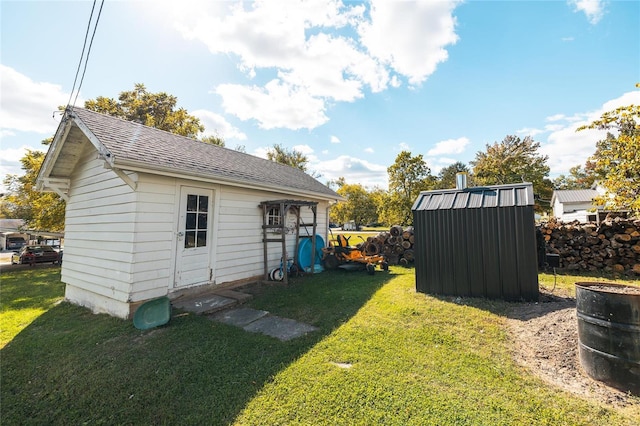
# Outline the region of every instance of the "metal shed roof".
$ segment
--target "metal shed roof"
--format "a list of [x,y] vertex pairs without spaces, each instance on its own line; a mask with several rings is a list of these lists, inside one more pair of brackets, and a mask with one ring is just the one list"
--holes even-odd
[[579,203],[592,202],[594,198],[598,197],[599,194],[597,190],[593,189],[580,189],[578,190],[558,190],[554,191],[554,196],[559,202],[564,203]]
[[440,210],[474,208],[514,207],[515,206],[530,206],[534,205],[533,187],[531,183],[523,183],[519,184],[513,184],[482,187],[474,187],[462,189],[454,189],[425,191],[421,192],[414,203],[412,210]]

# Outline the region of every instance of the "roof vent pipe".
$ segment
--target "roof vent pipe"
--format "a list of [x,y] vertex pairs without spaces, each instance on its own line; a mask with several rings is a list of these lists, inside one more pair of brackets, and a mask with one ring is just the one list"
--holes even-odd
[[463,172],[460,172],[456,174],[456,189],[461,190],[466,189],[467,187],[467,173]]

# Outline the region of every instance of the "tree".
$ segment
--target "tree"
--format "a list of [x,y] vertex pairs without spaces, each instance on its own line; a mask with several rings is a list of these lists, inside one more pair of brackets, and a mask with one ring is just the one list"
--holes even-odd
[[447,189],[456,188],[456,175],[459,173],[469,173],[469,167],[461,162],[456,162],[444,168],[439,172],[435,189]]
[[422,190],[432,189],[435,185],[435,179],[421,154],[414,157],[407,151],[402,151],[396,158],[394,164],[388,167],[389,191],[380,209],[380,215],[383,222],[391,224],[411,225],[413,222],[413,215],[411,209],[414,201]]
[[177,98],[164,92],[154,93],[149,93],[143,84],[137,83],[132,91],[122,91],[117,100],[101,96],[93,100],[87,100],[84,105],[87,109],[132,121],[180,135],[196,139],[199,134],[204,131],[204,127],[198,118],[190,115],[184,108],[175,109],[177,102]]
[[500,143],[496,142],[492,145],[486,145],[486,152],[478,152],[474,161],[469,162],[473,168],[473,173],[476,184],[483,185],[508,184],[523,182],[532,182],[535,196],[538,201],[536,205],[536,210],[548,209],[553,184],[547,177],[550,170],[547,164],[548,156],[537,154],[540,144],[529,137],[522,139],[513,135],[507,135]]
[[587,189],[591,188],[596,178],[593,168],[593,163],[588,160],[584,169],[581,165],[577,165],[569,169],[569,176],[561,175],[555,179],[554,178],[553,185],[554,189],[559,190],[564,190]]
[[606,189],[607,193],[602,197],[596,198],[596,203],[603,205],[610,209],[629,209],[636,214],[640,214],[640,106],[630,105],[604,113],[599,120],[595,120],[591,124],[580,127],[578,131],[589,129],[611,130],[604,139],[597,142],[596,151],[590,159],[594,164],[594,171],[600,184]]
[[212,135],[208,136],[203,136],[200,140],[206,143],[223,147],[225,147],[225,142],[223,138],[217,135]]
[[331,218],[333,222],[340,223],[344,223],[354,219],[357,226],[376,221],[378,216],[377,213],[377,206],[375,201],[371,194],[360,184],[343,184],[336,192],[348,200],[344,202],[341,202],[331,208]]
[[274,144],[273,147],[267,150],[267,159],[279,163],[291,166],[292,167],[297,168],[305,172],[307,171],[307,167],[308,159],[303,153],[294,149],[288,149],[279,144]]
[[[54,193],[43,193],[35,191],[36,179],[45,156],[42,151],[29,151],[21,160],[22,168],[25,172],[24,176],[8,175],[3,181],[8,190],[0,207],[0,214],[7,218],[24,219],[28,229],[43,230],[54,232],[64,230],[65,202]],[[174,109],[178,99],[163,92],[155,94],[148,93],[144,85],[136,84],[134,90],[129,92],[121,92],[117,101],[111,98],[101,97],[85,102],[85,108],[128,120],[135,121],[173,133],[194,138],[204,129],[198,118],[189,115],[184,108]],[[42,141],[43,145],[49,145],[54,137]],[[219,137],[218,143],[224,141]],[[213,139],[204,141],[211,143]]]
[[346,184],[346,181],[344,177],[339,177],[336,179],[327,181],[326,185],[330,188],[335,190],[341,187]]
[[[45,156],[44,152],[33,150],[28,150],[25,156],[21,158],[22,169],[25,173],[21,176],[9,175],[4,179],[4,185],[8,188],[8,192],[0,206],[0,213],[3,217],[21,219],[25,220],[26,228],[33,230],[44,230],[54,232],[61,232],[64,228],[65,202],[57,194],[39,192],[35,190],[36,179],[40,168]],[[45,145],[50,144],[52,137],[43,141]]]

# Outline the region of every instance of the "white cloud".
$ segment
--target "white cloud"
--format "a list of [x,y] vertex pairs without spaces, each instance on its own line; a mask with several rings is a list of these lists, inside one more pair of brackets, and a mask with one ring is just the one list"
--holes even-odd
[[640,104],[640,91],[633,91],[624,94],[617,98],[606,102],[598,110],[584,113],[578,113],[570,117],[564,117],[565,123],[554,125],[553,129],[548,138],[546,143],[541,146],[540,153],[549,156],[548,164],[553,174],[567,174],[570,168],[577,165],[584,165],[585,161],[595,152],[596,142],[606,137],[606,130],[589,129],[578,132],[575,131],[580,126],[588,124],[595,120],[600,118],[603,113],[619,107],[634,104]]
[[604,9],[605,5],[603,0],[568,0],[568,4],[574,7],[575,12],[583,12],[586,16],[590,23],[594,25],[598,23],[604,14]]
[[314,153],[314,149],[310,146],[305,144],[303,145],[296,145],[292,147],[292,149],[301,153],[306,156],[308,156]]
[[371,21],[363,24],[358,28],[363,42],[371,54],[401,74],[407,76],[411,85],[418,85],[434,72],[438,64],[447,60],[448,54],[445,48],[456,43],[459,37],[455,34],[456,21],[452,13],[458,1],[425,1],[405,2],[371,1]]
[[321,125],[328,121],[328,117],[324,113],[325,106],[322,100],[311,96],[305,91],[280,82],[276,80],[272,80],[263,88],[256,86],[247,86],[232,84],[224,84],[217,87],[216,91],[223,99],[223,106],[226,112],[235,115],[242,120],[256,119],[262,129],[287,128],[295,130],[303,128],[312,129]]
[[345,155],[343,155],[331,160],[314,162],[309,164],[309,168],[322,174],[322,180],[334,180],[340,177],[344,177],[347,183],[357,183],[369,188],[378,187],[385,188],[388,186],[387,177],[387,166],[372,163],[365,160]]
[[[222,97],[225,112],[245,120],[256,119],[262,128],[314,129],[329,120],[325,113],[328,104],[339,102],[352,102],[365,96],[366,90],[376,93],[402,85],[398,75],[407,77],[411,85],[419,84],[435,71],[437,65],[448,58],[446,47],[456,42],[454,10],[459,1],[372,2],[370,6],[334,0],[291,1],[282,2],[260,1],[249,3],[228,3],[225,7],[215,6],[216,11],[207,11],[202,2],[196,14],[176,14],[176,27],[186,39],[202,41],[214,55],[223,54],[235,61],[248,78],[257,82],[252,85],[226,84],[218,86],[215,92]],[[271,79],[266,85],[260,87],[258,81]]]
[[566,119],[564,114],[556,114],[546,118],[546,121],[558,121]]
[[0,105],[0,123],[2,134],[7,135],[19,131],[35,132],[41,134],[53,134],[58,126],[60,115],[53,116],[59,105],[66,105],[70,95],[64,92],[61,86],[45,82],[37,82],[15,70],[4,65],[0,65],[0,91],[2,95],[2,101]]
[[518,135],[534,137],[534,136],[545,132],[541,129],[531,128],[523,128],[521,129],[517,130],[514,132]]
[[427,152],[427,156],[436,156],[446,154],[458,154],[462,153],[470,142],[468,138],[464,137],[462,137],[455,139],[450,139],[438,142],[435,147],[431,149]]
[[246,134],[230,124],[225,118],[220,115],[207,110],[200,109],[191,112],[191,114],[200,119],[205,128],[204,134],[207,136],[212,135],[218,135],[225,139],[247,140]]
[[398,144],[398,150],[401,151],[410,151],[410,147],[407,143],[403,142],[402,142]]
[[340,139],[336,136],[332,135],[330,138],[330,142],[333,144],[337,144],[341,143]]
[[[18,148],[10,148],[0,149],[0,176],[5,177],[8,175],[16,175],[20,176],[24,174],[20,160],[22,158],[26,155],[27,150],[36,151],[34,150],[45,151],[42,149],[36,149],[30,146],[24,145]],[[0,192],[6,191],[6,187],[4,186],[3,181],[0,181]]]
[[375,152],[373,148],[372,147],[368,147],[363,150],[368,153],[373,153]]

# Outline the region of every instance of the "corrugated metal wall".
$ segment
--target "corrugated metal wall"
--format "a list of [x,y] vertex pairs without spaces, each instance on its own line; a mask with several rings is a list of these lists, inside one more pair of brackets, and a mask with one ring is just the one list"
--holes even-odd
[[481,297],[509,300],[538,300],[537,254],[536,249],[532,184],[519,184],[457,190],[427,191],[420,194],[413,207],[415,246],[416,291],[425,293],[447,295]]

